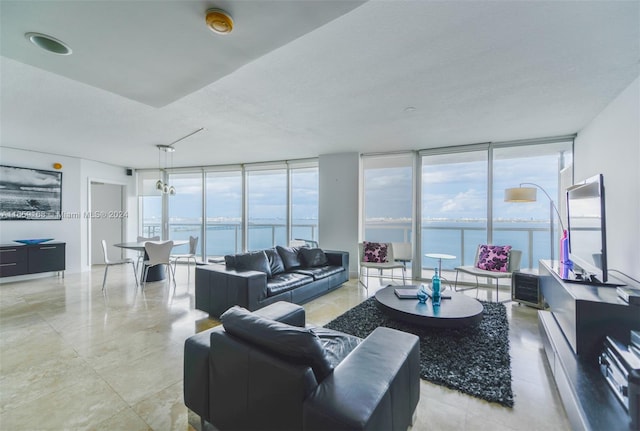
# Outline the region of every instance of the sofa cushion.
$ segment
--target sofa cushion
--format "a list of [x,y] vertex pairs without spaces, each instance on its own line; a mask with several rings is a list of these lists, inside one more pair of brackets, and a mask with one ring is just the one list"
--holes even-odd
[[320,382],[332,372],[333,367],[329,359],[326,355],[320,338],[310,329],[293,326],[259,316],[239,306],[233,306],[220,317],[226,332],[271,353],[300,364],[307,365],[311,367],[318,382]]
[[363,262],[383,263],[388,262],[388,246],[386,243],[382,243],[363,241]]
[[302,265],[299,254],[300,248],[294,247],[288,247],[276,246],[277,251],[282,259],[286,271],[301,267]]
[[312,276],[314,280],[322,279],[341,272],[345,270],[345,268],[341,266],[331,266],[327,265],[327,266],[312,268],[303,268],[294,270],[295,273],[307,275]]
[[328,259],[323,250],[319,248],[301,248],[299,252],[300,257],[304,267],[309,268],[324,266],[328,264]]
[[271,272],[269,263],[265,253],[262,249],[261,251],[239,254],[235,256],[235,265],[237,271],[246,271],[250,270],[263,272],[267,274],[267,278],[271,276]]
[[333,369],[356,348],[362,341],[362,339],[354,336],[330,329],[321,327],[313,328],[313,331],[320,339],[324,349],[325,355],[328,359]]
[[281,273],[267,280],[267,284],[266,288],[268,297],[276,295],[307,284],[313,282],[313,277],[309,274],[302,274],[294,272]]
[[509,254],[512,247],[510,246],[504,246],[484,245],[479,245],[477,264],[476,266],[480,269],[489,271],[502,272],[507,272],[509,263]]
[[280,256],[275,248],[271,248],[266,250],[265,251],[269,264],[271,273],[271,276],[274,276],[284,272],[285,270],[284,264]]

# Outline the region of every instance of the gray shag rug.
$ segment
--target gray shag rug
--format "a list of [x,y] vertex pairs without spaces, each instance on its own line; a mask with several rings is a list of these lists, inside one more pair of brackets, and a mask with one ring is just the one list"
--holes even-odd
[[508,323],[505,306],[500,303],[481,302],[484,308],[483,320],[477,326],[453,329],[433,328],[424,328],[389,318],[377,305],[375,298],[370,298],[328,323],[325,327],[347,333],[365,339],[376,327],[383,326],[415,334],[420,338],[420,350],[421,378],[436,384],[509,407],[513,407],[513,397],[509,350]]

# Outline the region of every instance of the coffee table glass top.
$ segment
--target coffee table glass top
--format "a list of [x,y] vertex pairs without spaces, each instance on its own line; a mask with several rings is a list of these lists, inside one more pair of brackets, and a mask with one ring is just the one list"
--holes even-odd
[[388,286],[376,292],[375,297],[380,307],[393,318],[406,321],[424,326],[445,327],[457,327],[477,324],[482,320],[483,310],[482,304],[477,300],[460,293],[446,292],[450,299],[442,299],[440,306],[435,306],[430,298],[423,304],[416,299],[399,299],[394,292],[396,288],[406,289],[419,286]]

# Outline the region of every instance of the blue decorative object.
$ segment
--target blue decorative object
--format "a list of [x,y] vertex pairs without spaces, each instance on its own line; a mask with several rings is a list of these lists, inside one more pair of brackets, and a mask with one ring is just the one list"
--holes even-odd
[[419,302],[423,304],[426,303],[428,296],[428,294],[423,284],[421,284],[418,290],[417,295]]
[[32,239],[14,240],[14,242],[16,242],[21,243],[27,245],[40,244],[49,241],[53,240],[53,238],[46,238],[44,239]]
[[438,268],[435,268],[434,276],[432,278],[432,301],[434,305],[439,305],[441,300],[441,281],[438,272]]

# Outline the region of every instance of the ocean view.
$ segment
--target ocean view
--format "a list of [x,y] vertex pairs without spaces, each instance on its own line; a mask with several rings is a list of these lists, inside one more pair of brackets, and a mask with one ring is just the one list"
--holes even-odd
[[[481,220],[448,220],[424,220],[422,228],[422,254],[431,253],[442,253],[455,255],[456,259],[442,262],[443,269],[452,269],[460,265],[473,263],[477,246],[486,242],[486,222]],[[508,245],[523,252],[522,267],[536,267],[539,259],[549,258],[549,223],[544,221],[494,221],[494,233],[493,244]],[[208,223],[206,230],[206,252],[209,257],[241,252],[242,226],[238,220],[217,220]],[[252,223],[249,227],[248,249],[255,250],[267,248],[286,243],[286,227],[283,220],[263,219]],[[370,221],[366,223],[365,238],[370,241],[399,242],[407,242],[412,234],[410,221],[399,219]],[[170,224],[170,238],[188,240],[189,236],[201,236],[200,221],[181,220]],[[305,219],[292,221],[292,238],[318,239],[317,220]],[[160,225],[152,221],[145,221],[145,235],[160,234]],[[422,256],[422,268],[430,268],[435,266],[437,261]]]

